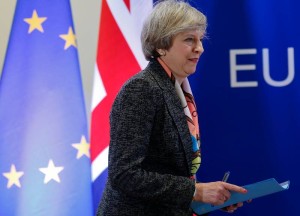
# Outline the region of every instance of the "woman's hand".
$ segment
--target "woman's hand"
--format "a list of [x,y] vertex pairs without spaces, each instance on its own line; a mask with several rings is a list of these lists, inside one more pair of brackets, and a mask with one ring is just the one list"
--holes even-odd
[[243,206],[243,202],[241,202],[236,204],[235,204],[222,208],[222,210],[229,213],[233,213],[238,208]]
[[[238,208],[243,206],[243,202],[241,202],[236,204],[235,204],[222,208],[222,210],[229,213],[233,213]],[[248,203],[252,202],[252,198],[251,200],[248,200],[247,203]]]
[[[229,199],[231,195],[230,191],[234,191],[240,193],[247,193],[247,190],[239,186],[220,181],[216,182],[204,183],[196,183],[195,187],[196,187],[195,195],[194,196],[194,200],[197,201],[207,203],[214,205],[221,205]],[[234,205],[228,207],[227,211],[233,211],[237,208],[242,206],[242,202],[238,204]]]

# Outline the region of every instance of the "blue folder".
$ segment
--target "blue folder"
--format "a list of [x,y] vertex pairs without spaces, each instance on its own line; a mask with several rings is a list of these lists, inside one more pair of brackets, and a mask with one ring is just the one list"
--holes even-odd
[[243,187],[249,191],[245,194],[235,192],[231,192],[231,196],[229,200],[227,201],[222,205],[212,206],[214,205],[194,201],[192,202],[191,207],[195,213],[199,215],[203,214],[232,205],[241,202],[264,196],[278,192],[283,191],[288,189],[291,181],[287,181],[279,184],[274,178],[271,178],[266,180],[258,182],[244,186]]

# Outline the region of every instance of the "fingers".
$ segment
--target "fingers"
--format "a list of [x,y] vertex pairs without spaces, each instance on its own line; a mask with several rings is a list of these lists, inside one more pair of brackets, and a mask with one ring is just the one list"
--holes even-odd
[[[218,197],[218,201],[217,199],[215,205],[220,205],[224,204],[227,200],[229,200],[231,195],[230,191],[233,191],[241,193],[247,193],[247,190],[239,186],[223,182],[218,182],[220,187],[219,186]],[[242,203],[237,203],[237,204],[230,206],[232,207],[228,210],[231,211],[235,211],[237,208],[242,206],[244,204]]]
[[239,186],[223,182],[224,187],[228,190],[230,191],[234,191],[240,193],[247,193],[247,190],[246,189]]
[[237,207],[242,207],[243,206],[243,202],[242,202],[235,204]]
[[223,210],[228,211],[226,212],[232,213],[238,209],[238,208],[243,206],[243,203],[241,202],[239,203],[225,207]]
[[232,205],[227,207],[224,209],[224,210],[230,213],[232,213],[236,210],[237,210],[238,207],[234,205]]
[[214,186],[215,200],[213,200],[214,203],[212,204],[216,205],[220,205],[224,204],[227,200],[229,200],[231,195],[230,191],[226,189],[226,187],[221,183],[223,182],[216,182]]
[[[229,200],[231,195],[230,191],[235,191],[241,193],[245,193],[248,191],[243,188],[236,185],[231,184],[219,181],[220,182],[200,183],[196,183],[196,192],[194,196],[194,200],[206,203],[209,203],[213,205],[220,205],[224,204],[227,200]],[[240,206],[235,206],[238,207]]]
[[216,201],[214,205],[221,205],[225,203],[229,198],[230,200],[230,192],[229,195],[225,195],[221,193],[218,197],[219,197]]
[[230,199],[231,194],[230,191],[228,191],[225,187],[225,189],[220,191],[221,195],[222,197],[223,195],[222,199],[223,198],[222,200],[225,202]]
[[216,189],[215,187],[216,199],[214,205],[221,205],[225,203],[226,201],[230,199],[231,195],[230,191],[221,183],[223,182],[217,182]]

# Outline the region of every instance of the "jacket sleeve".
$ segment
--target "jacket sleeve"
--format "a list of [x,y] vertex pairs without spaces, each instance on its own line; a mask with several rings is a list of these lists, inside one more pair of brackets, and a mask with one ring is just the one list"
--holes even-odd
[[161,89],[155,87],[148,81],[141,79],[135,79],[126,84],[119,93],[114,103],[110,117],[111,129],[111,137],[109,159],[109,177],[114,188],[121,191],[134,198],[152,201],[172,205],[180,206],[188,208],[191,202],[195,188],[194,181],[186,177],[147,171],[143,169],[141,165],[147,154],[154,117],[157,109],[164,103]]

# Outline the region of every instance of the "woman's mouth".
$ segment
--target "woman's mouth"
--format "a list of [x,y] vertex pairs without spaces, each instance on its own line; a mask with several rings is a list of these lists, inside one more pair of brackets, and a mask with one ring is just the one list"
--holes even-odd
[[191,58],[188,60],[194,63],[198,63],[198,60],[200,59],[196,58]]

